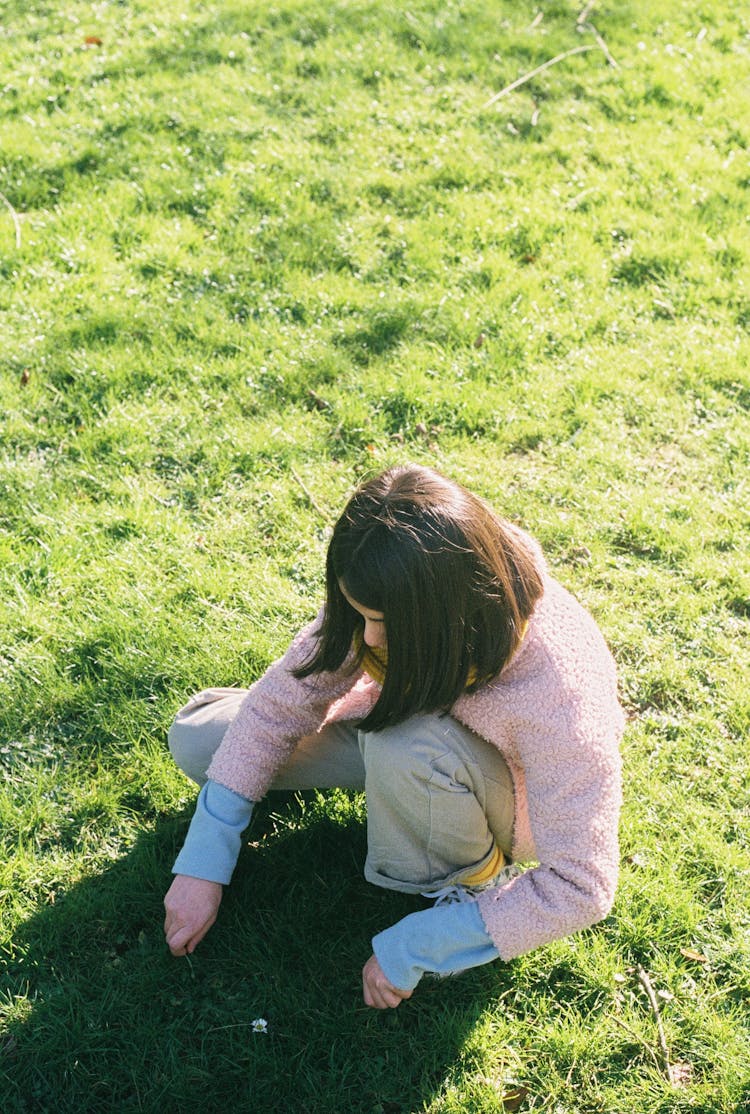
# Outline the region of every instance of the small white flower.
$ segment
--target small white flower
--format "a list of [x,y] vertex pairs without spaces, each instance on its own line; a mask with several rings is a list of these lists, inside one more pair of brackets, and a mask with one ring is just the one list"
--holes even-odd
[[252,1021],[251,1024],[252,1031],[256,1033],[266,1033],[268,1029],[268,1023],[266,1019],[262,1018],[257,1018]]

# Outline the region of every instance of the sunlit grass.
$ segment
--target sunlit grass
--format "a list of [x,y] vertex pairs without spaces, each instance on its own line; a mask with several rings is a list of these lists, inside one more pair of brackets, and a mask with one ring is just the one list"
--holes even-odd
[[[11,1113],[222,1109],[387,1114],[547,1110],[562,1114],[633,1111],[743,1112],[750,1100],[748,849],[748,330],[750,322],[746,89],[750,26],[742,10],[717,3],[594,5],[590,17],[619,66],[598,50],[571,56],[488,107],[491,95],[555,55],[596,40],[573,3],[310,3],[65,3],[5,6],[1,42],[4,120],[0,172],[0,369],[0,763],[3,1108]],[[432,463],[481,493],[540,538],[556,573],[596,615],[617,657],[627,717],[622,879],[615,910],[600,927],[506,965],[493,964],[447,984],[424,984],[409,1004],[385,1017],[362,1006],[358,981],[371,936],[414,906],[364,884],[362,801],[344,794],[267,802],[258,812],[218,926],[188,964],[164,955],[160,902],[194,797],[165,754],[165,727],[187,695],[206,684],[246,684],[260,674],[319,603],[328,529],[358,478],[402,459]],[[640,963],[655,986],[677,1083],[668,1083],[653,1012],[636,974]]]

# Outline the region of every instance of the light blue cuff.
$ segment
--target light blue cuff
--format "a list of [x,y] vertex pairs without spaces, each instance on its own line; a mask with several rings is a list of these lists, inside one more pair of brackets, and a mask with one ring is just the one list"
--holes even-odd
[[242,833],[249,823],[253,809],[253,803],[219,783],[209,780],[202,788],[197,801],[196,810],[190,825],[185,842],[173,866],[173,872],[224,884],[229,883],[240,851]]
[[373,951],[385,975],[394,986],[404,990],[414,990],[424,972],[448,975],[498,959],[499,953],[485,927],[476,902],[466,902],[452,905],[443,905],[409,915],[372,939]]

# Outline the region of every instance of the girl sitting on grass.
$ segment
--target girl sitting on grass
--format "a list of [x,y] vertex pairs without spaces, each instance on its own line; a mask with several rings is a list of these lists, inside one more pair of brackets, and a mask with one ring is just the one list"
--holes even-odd
[[375,1008],[395,1007],[411,995],[423,973],[449,974],[499,958],[507,960],[601,919],[612,906],[618,866],[617,824],[620,799],[619,742],[623,725],[612,658],[593,619],[548,572],[537,543],[461,486],[426,467],[394,467],[358,488],[335,526],[327,554],[325,607],[251,689],[211,689],[198,694],[179,712],[170,732],[170,747],[179,766],[202,787],[187,838],[173,869],[176,877],[165,898],[167,943],[174,956],[190,954],[214,922],[254,805],[270,789],[342,788],[365,790],[367,810],[366,878],[378,886],[438,898],[433,906],[404,918],[373,938],[373,954],[363,968],[364,1001]]

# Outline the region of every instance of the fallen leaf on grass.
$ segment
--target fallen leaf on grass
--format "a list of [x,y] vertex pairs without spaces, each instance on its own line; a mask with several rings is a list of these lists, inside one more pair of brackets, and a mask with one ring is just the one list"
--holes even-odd
[[513,1112],[518,1111],[529,1093],[528,1088],[520,1086],[512,1089],[504,1094],[502,1100],[503,1111]]
[[98,46],[103,45],[103,40],[97,36],[93,35],[87,35],[84,40],[84,44],[88,46]]
[[645,867],[648,862],[647,858],[643,854],[635,853],[625,858],[627,862],[637,867]]
[[689,1085],[692,1081],[694,1073],[694,1069],[693,1065],[687,1062],[678,1062],[670,1065],[671,1082],[677,1087],[684,1087]]
[[328,411],[332,410],[332,404],[320,396],[313,390],[309,388],[307,395],[312,406],[316,409],[322,411]]
[[709,961],[707,957],[701,953],[691,948],[680,948],[680,954],[684,957],[693,961],[701,963],[708,963]]

